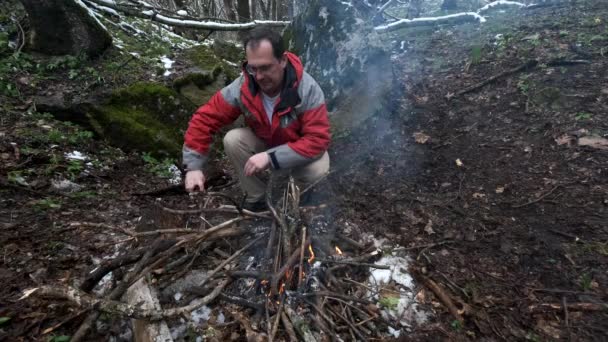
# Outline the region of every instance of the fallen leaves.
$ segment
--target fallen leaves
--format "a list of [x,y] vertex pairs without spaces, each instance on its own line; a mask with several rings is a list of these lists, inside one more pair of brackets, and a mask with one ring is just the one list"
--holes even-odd
[[416,143],[421,144],[426,144],[431,138],[430,136],[424,133],[420,132],[417,132],[413,134],[413,138],[414,137]]
[[588,137],[583,137],[579,138],[578,143],[579,146],[587,146],[598,149],[604,150],[608,150],[608,139],[594,136],[586,136]]

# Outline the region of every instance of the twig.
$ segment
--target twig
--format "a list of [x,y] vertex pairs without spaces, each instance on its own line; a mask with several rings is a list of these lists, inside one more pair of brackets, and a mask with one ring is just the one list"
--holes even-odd
[[[278,288],[279,282],[284,276],[286,272],[294,266],[298,259],[300,252],[301,247],[298,247],[292,254],[283,266],[278,272],[273,275],[271,282],[271,290],[273,294],[278,293]],[[310,239],[309,237],[304,245],[306,246],[310,245]]]
[[299,194],[302,195],[303,195],[313,188],[318,184],[327,178],[332,172],[331,170],[324,175],[308,186]]
[[495,81],[500,78],[516,73],[522,70],[530,68],[536,66],[539,62],[536,60],[531,60],[515,68],[510,69],[488,78],[483,81],[462,90],[451,96],[454,97],[458,97],[476,90],[486,85]]
[[76,227],[76,226],[80,226],[98,228],[102,228],[117,231],[123,233],[132,237],[136,237],[135,233],[125,228],[112,226],[107,224],[102,223],[86,222],[76,222],[78,221],[69,223],[69,226]]
[[180,307],[162,310],[149,309],[145,309],[112,300],[108,300],[95,298],[77,289],[68,287],[44,286],[34,289],[26,290],[27,295],[21,298],[26,297],[34,293],[38,295],[56,298],[64,298],[78,305],[89,309],[94,308],[109,313],[121,315],[125,317],[141,319],[147,319],[155,321],[188,313],[199,308],[215,299],[229,282],[229,277],[221,282],[210,294],[202,298],[193,301],[188,305]]
[[17,48],[17,53],[20,53],[25,45],[26,39],[25,33],[23,28],[19,22],[19,20],[15,18],[15,22],[18,27],[20,31],[22,40],[18,49]]
[[568,340],[570,340],[571,336],[571,331],[569,319],[569,313],[567,304],[567,300],[565,296],[563,296],[562,299],[562,305],[564,313],[564,321],[567,329],[568,335]]
[[140,249],[133,253],[110,260],[104,262],[98,266],[92,271],[87,274],[89,275],[85,279],[80,286],[81,291],[90,292],[103,277],[114,270],[124,266],[132,264],[136,262],[141,259],[144,254],[144,250]]
[[414,269],[413,275],[422,283],[434,293],[447,308],[456,320],[458,320],[461,324],[465,321],[459,311],[450,297],[439,285],[429,278],[425,276],[418,270]]
[[319,261],[323,263],[343,264],[348,265],[366,267],[380,269],[390,269],[390,266],[386,265],[379,265],[368,263],[364,263],[356,262],[345,260],[341,260],[321,259],[316,259]]
[[271,330],[270,339],[268,340],[273,341],[276,334],[277,333],[280,320],[282,312],[283,312],[283,308],[285,300],[285,296],[284,293],[281,297],[281,298],[278,310],[276,315],[274,324]]
[[405,251],[417,249],[426,249],[446,244],[452,243],[455,241],[451,240],[445,240],[435,243],[427,244],[414,246],[408,247],[398,247],[393,249],[393,251]]
[[[567,309],[570,311],[604,311],[608,310],[608,304],[602,303],[582,303],[567,303]],[[529,311],[534,312],[541,312],[547,310],[563,310],[563,303],[543,303],[541,304],[530,305],[528,308]]]
[[299,290],[302,284],[303,276],[303,269],[304,263],[303,265],[304,258],[304,254],[306,238],[306,226],[302,226],[302,236],[301,238],[302,244],[300,248],[300,260],[298,273],[298,280],[297,287]]
[[283,311],[280,315],[281,317],[281,321],[287,332],[290,341],[296,341],[298,340],[292,324],[291,323],[284,312]]
[[339,298],[344,300],[349,301],[357,302],[363,304],[373,304],[372,302],[367,300],[354,297],[345,295],[338,293],[326,291],[317,291],[315,292],[305,293],[301,294],[297,294],[296,296],[303,297],[314,297],[318,296],[331,297]]
[[532,200],[526,203],[518,205],[513,205],[512,208],[519,208],[527,206],[538,202],[543,200],[545,198],[551,194],[562,185],[556,185],[556,186],[546,193],[538,198],[534,200]]
[[49,328],[45,329],[42,333],[42,335],[45,335],[50,333],[54,331],[69,322],[78,317],[89,310],[85,309],[79,311],[55,325]]
[[200,286],[204,286],[207,282],[208,280],[213,278],[215,275],[217,273],[228,264],[231,262],[252,246],[254,244],[260,240],[263,236],[261,236],[257,238],[250,242],[242,248],[237,251],[228,258],[221,263],[214,269],[208,273],[207,274],[206,278],[198,285]]

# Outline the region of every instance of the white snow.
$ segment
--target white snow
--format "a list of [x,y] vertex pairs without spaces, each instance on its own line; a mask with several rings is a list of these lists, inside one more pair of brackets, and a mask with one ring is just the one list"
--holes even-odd
[[174,294],[174,298],[176,302],[179,302],[182,297],[183,296],[181,292],[177,292]]
[[181,16],[187,16],[188,14],[189,13],[185,10],[181,10],[177,11],[177,14]]
[[164,66],[164,67],[166,70],[163,75],[165,76],[165,77],[170,75],[171,73],[170,69],[171,69],[174,62],[174,61],[170,59],[166,56],[162,56],[160,59]]
[[411,19],[401,19],[387,24],[374,27],[375,30],[380,32],[388,30],[393,27],[402,25],[406,23],[420,23],[433,22],[462,17],[471,17],[483,24],[487,20],[482,16],[475,12],[464,12],[460,13],[436,17],[423,17]]
[[484,6],[477,11],[477,13],[480,13],[488,10],[492,8],[493,7],[501,5],[509,5],[521,7],[525,7],[526,5],[522,3],[513,1],[502,0],[498,0],[490,3]]
[[177,185],[181,183],[182,177],[181,172],[177,166],[173,165],[172,164],[169,168],[170,173],[171,171],[172,176],[169,180],[170,184]]
[[393,280],[398,284],[410,289],[413,288],[413,279],[407,272],[409,261],[407,258],[392,256],[388,255],[381,258],[376,264],[390,267],[390,269],[374,269],[371,273],[369,283],[387,283],[391,280]]
[[66,153],[65,156],[66,158],[72,160],[86,160],[88,157],[82,153],[78,151],[72,151],[74,152]]
[[191,319],[194,323],[199,324],[203,322],[205,322],[209,320],[212,309],[205,305],[198,309],[191,312]]

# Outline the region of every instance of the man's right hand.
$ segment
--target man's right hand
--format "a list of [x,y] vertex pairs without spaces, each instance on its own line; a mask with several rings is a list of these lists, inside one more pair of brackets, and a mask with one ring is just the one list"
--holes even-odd
[[204,191],[205,176],[201,170],[193,170],[187,172],[185,178],[185,188],[187,192]]

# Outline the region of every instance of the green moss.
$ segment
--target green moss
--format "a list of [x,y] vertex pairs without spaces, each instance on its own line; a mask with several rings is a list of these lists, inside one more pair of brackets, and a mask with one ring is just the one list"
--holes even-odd
[[245,57],[243,49],[231,43],[219,40],[215,40],[212,46],[213,51],[215,55],[221,58],[238,64],[241,61],[245,59]]
[[216,56],[214,52],[206,46],[200,45],[189,49],[185,52],[185,56],[191,61],[198,67],[204,70],[212,71],[215,75],[217,68],[222,68],[222,60]]
[[114,145],[126,149],[133,149],[150,152],[156,155],[174,155],[179,153],[183,140],[183,130],[187,125],[187,121],[195,108],[174,91],[161,85],[152,83],[137,83],[132,86],[115,91],[106,105],[93,108],[87,115],[92,128],[100,135],[111,141]]
[[186,58],[193,62],[195,66],[214,75],[214,80],[223,72],[226,77],[226,83],[230,83],[239,76],[240,70],[230,65],[223,60],[221,54],[216,55],[214,51],[206,46],[201,45],[188,49],[185,53]]
[[191,83],[197,86],[197,87],[202,88],[208,85],[213,83],[216,79],[218,75],[210,73],[202,72],[204,73],[191,73],[179,78],[174,81],[174,87],[178,89]]

